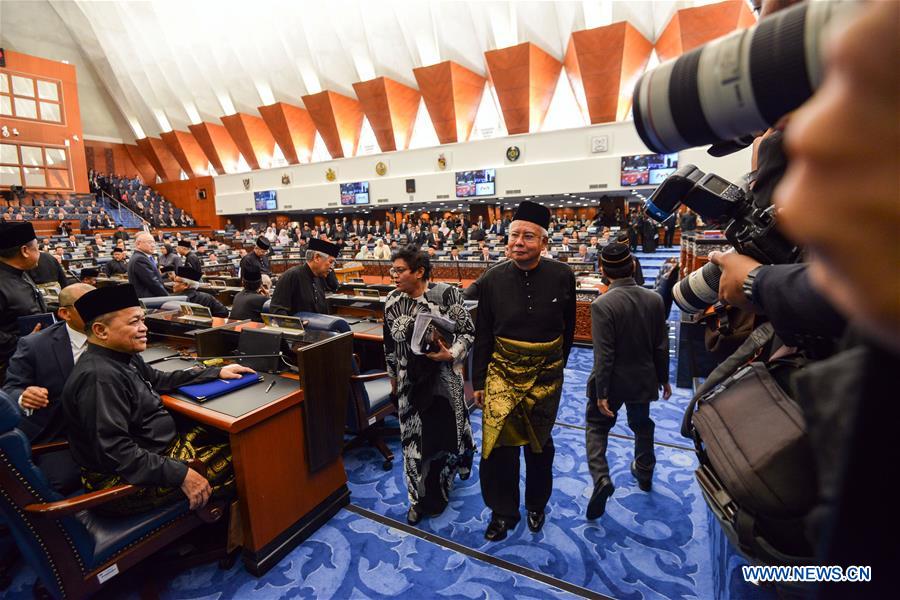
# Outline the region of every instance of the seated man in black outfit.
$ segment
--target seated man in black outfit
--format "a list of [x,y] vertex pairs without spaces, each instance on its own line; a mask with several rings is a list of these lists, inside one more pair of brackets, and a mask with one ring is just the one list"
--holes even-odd
[[[147,366],[139,355],[147,348],[147,329],[137,295],[130,284],[92,290],[74,303],[85,324],[88,337],[87,347],[67,380],[62,396],[62,408],[73,458],[82,467],[82,481],[88,491],[102,490],[125,483],[141,486],[140,491],[103,507],[111,513],[133,514],[154,508],[186,496],[192,510],[202,507],[214,493],[228,494],[234,483],[230,449],[226,440],[201,426],[179,431],[173,417],[164,406],[159,394],[186,384],[222,379],[235,379],[253,370],[235,363],[225,367],[187,370],[166,373]],[[188,467],[187,462],[194,459],[202,460],[207,468],[207,477]]]
[[269,300],[268,291],[263,285],[261,274],[257,271],[247,269],[242,275],[243,290],[234,296],[230,317],[234,320],[250,319],[256,322],[262,322],[261,314],[263,310],[263,305]]
[[182,295],[186,296],[189,302],[201,305],[209,308],[212,315],[216,317],[228,317],[228,309],[212,295],[198,290],[202,277],[202,273],[189,267],[177,267],[175,270],[175,276],[173,288],[174,295]]

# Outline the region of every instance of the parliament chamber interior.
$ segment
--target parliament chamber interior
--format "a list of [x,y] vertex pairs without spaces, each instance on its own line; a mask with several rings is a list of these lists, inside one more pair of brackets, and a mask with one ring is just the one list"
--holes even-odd
[[3,0],[0,9],[0,590],[2,598],[495,598],[732,599],[886,597],[898,532],[887,505],[895,449],[887,441],[900,349],[898,254],[900,142],[897,123],[898,2],[722,0],[224,2]]

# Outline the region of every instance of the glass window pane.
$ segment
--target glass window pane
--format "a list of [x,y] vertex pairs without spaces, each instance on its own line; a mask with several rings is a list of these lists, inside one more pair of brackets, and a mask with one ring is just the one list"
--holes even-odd
[[62,148],[46,148],[45,150],[47,165],[57,167],[67,167],[68,165],[66,151]]
[[22,183],[20,167],[0,166],[0,186],[19,185],[23,184]]
[[57,83],[53,82],[38,80],[37,83],[38,96],[40,99],[58,101],[59,97],[58,92],[58,87]]
[[40,102],[41,120],[56,122],[61,122],[60,108],[60,104],[49,102]]
[[0,95],[0,115],[5,115],[9,116],[12,115],[12,107],[11,98],[8,96],[4,96]]
[[14,75],[12,76],[13,90],[13,94],[22,96],[34,97],[34,79]]
[[0,92],[9,93],[9,83],[7,74],[0,73]]
[[28,166],[40,166],[44,164],[42,148],[38,147],[25,146],[21,146],[22,164]]
[[46,187],[46,181],[45,170],[42,168],[27,167],[23,168],[26,187],[39,187],[43,188]]
[[0,144],[0,163],[13,164],[19,164],[17,146],[9,144]]
[[68,189],[70,187],[68,171],[61,169],[47,169],[47,187],[52,188]]
[[37,118],[36,105],[36,101],[17,97],[14,98],[15,112],[17,117],[35,119]]

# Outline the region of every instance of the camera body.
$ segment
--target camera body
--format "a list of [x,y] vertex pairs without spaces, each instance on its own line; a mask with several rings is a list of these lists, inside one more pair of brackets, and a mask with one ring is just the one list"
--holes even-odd
[[[645,213],[657,222],[663,222],[683,204],[695,211],[707,222],[723,228],[727,239],[737,252],[751,257],[763,264],[786,264],[796,262],[800,255],[801,249],[786,239],[777,229],[772,206],[758,206],[751,192],[746,192],[740,187],[712,173],[705,173],[694,165],[690,164],[681,167],[664,181],[644,204]],[[691,274],[676,285],[673,291],[674,300],[683,311],[690,313],[702,312],[717,301],[721,272],[718,266],[708,262],[703,268]]]
[[800,254],[800,249],[785,238],[776,228],[773,206],[760,207],[756,205],[751,192],[746,192],[740,187],[712,173],[705,173],[694,165],[688,164],[680,168],[663,182],[645,203],[645,213],[661,224],[683,204],[698,213],[706,222],[723,228],[727,239],[739,253],[749,256],[764,264],[783,264],[795,262]]

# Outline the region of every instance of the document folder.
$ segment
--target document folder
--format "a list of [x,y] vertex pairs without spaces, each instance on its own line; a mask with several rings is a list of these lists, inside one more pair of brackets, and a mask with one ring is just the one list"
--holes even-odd
[[243,388],[257,383],[263,380],[262,376],[256,373],[243,374],[240,379],[227,380],[217,379],[213,381],[204,383],[188,385],[179,387],[178,391],[191,399],[201,403],[229,393],[235,390]]

